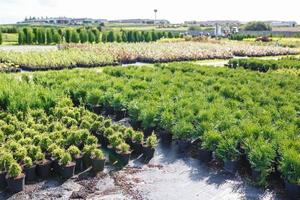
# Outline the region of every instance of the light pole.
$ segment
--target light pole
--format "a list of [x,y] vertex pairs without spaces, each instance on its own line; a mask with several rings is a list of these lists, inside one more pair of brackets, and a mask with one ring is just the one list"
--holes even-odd
[[158,10],[156,9],[154,9],[155,17],[155,23],[157,19],[157,14]]

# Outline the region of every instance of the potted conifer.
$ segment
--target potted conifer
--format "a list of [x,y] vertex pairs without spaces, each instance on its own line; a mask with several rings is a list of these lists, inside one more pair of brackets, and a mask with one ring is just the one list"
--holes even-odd
[[23,190],[25,185],[25,174],[22,173],[22,169],[20,165],[18,163],[14,162],[10,165],[10,166],[7,173],[6,177],[7,187],[9,191],[14,192],[19,192]]

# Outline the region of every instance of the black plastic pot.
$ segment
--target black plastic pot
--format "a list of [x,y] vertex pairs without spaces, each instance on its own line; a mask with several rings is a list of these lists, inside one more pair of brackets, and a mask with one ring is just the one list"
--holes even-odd
[[208,150],[203,149],[199,149],[197,157],[198,159],[204,162],[210,162],[213,158],[213,152]]
[[261,172],[254,169],[251,169],[251,176],[254,181],[257,182],[261,176]]
[[55,159],[52,159],[52,162],[51,167],[52,167],[54,172],[58,174],[59,172],[59,161]]
[[75,164],[75,172],[81,172],[83,169],[83,156],[78,156],[80,157],[76,157],[74,158],[76,166]]
[[150,147],[144,146],[143,147],[143,156],[147,159],[151,159],[154,155],[155,149]]
[[105,163],[105,159],[92,159],[92,170],[95,172],[103,171],[104,169]]
[[92,163],[90,156],[91,155],[84,154],[82,159],[83,163],[83,169],[86,169],[90,167]]
[[131,147],[134,151],[134,153],[138,155],[143,154],[143,145],[139,143],[135,142],[132,142],[130,146],[131,146]]
[[117,151],[116,153],[119,157],[123,165],[127,165],[129,163],[130,159],[130,157],[131,153],[125,153],[119,152]]
[[71,163],[65,166],[60,166],[59,169],[60,176],[64,179],[68,179],[74,176],[76,163],[72,162]]
[[7,172],[0,172],[0,190],[2,190],[6,188],[7,186],[6,180],[6,176]]
[[107,148],[107,147],[109,143],[108,139],[101,134],[96,134],[96,136],[100,142],[100,143],[103,148]]
[[229,161],[225,161],[224,164],[224,169],[227,173],[228,172],[232,174],[235,174],[237,172],[238,168],[238,161],[236,160],[227,160]]
[[37,175],[41,178],[45,179],[49,177],[50,175],[51,170],[51,166],[52,162],[49,160],[45,160],[42,162],[37,164],[36,169]]
[[36,173],[36,167],[35,165],[31,167],[24,167],[25,178],[26,176],[25,181],[26,183],[30,183],[36,181],[37,178]]
[[183,152],[187,151],[191,144],[191,142],[186,140],[177,139],[176,142],[176,143],[178,146],[178,150],[182,152]]
[[11,178],[7,176],[6,175],[7,189],[10,191],[14,193],[15,193],[19,192],[23,190],[25,185],[25,174],[23,174],[19,175],[19,176],[15,178]]
[[300,185],[295,184],[291,183],[290,183],[287,181],[285,181],[285,189],[289,197],[290,198],[294,200],[299,200],[300,198]]
[[172,134],[166,131],[163,131],[159,133],[160,138],[161,136],[161,141],[165,144],[170,144],[172,141]]

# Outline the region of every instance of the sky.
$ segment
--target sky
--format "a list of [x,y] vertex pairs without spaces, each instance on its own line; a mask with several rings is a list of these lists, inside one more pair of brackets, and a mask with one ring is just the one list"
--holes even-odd
[[237,20],[241,21],[270,20],[288,20],[297,21],[300,25],[300,1],[298,0],[246,0],[157,0],[0,0],[0,24],[13,23],[21,21],[26,17],[32,16],[39,17],[43,16],[54,17],[62,16],[71,17],[86,17],[100,19],[121,19],[144,18],[154,19],[154,9],[158,9],[157,19],[166,19],[174,23],[181,23],[185,21],[192,20],[202,21],[205,20]]

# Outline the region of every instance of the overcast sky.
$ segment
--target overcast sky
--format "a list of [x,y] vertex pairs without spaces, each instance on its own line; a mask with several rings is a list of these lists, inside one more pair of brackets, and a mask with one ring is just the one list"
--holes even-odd
[[108,19],[148,18],[153,19],[154,15],[153,9],[158,9],[158,18],[163,19],[167,19],[175,23],[182,22],[186,20],[238,20],[242,21],[263,20],[293,20],[300,23],[300,0],[285,0],[281,1],[277,0],[202,0],[125,0],[0,0],[0,23],[13,23],[22,20],[26,17],[33,16],[43,16],[54,17],[58,16],[75,17],[84,17]]

